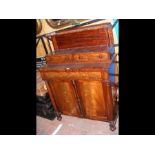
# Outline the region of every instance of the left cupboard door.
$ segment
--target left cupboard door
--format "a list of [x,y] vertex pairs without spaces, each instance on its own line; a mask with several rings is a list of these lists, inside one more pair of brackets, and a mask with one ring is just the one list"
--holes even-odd
[[77,95],[75,91],[74,87],[71,80],[52,80],[48,81],[48,84],[53,97],[55,103],[59,112],[61,112],[63,114],[67,115],[76,116],[80,117],[81,116],[80,109],[78,103],[79,105],[76,95]]

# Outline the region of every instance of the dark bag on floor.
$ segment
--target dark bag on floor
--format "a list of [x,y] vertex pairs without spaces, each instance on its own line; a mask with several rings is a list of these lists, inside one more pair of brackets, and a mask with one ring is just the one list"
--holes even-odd
[[49,96],[47,92],[44,96],[36,96],[37,106],[37,115],[41,117],[43,117],[47,119],[53,120],[55,117],[55,113],[53,107],[51,103],[50,97]]

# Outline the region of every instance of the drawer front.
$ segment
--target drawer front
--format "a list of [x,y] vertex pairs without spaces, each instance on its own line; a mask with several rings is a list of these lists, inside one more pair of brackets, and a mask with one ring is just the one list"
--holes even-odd
[[72,62],[72,55],[50,55],[52,56],[48,56],[47,55],[46,60],[48,64],[52,64],[65,63]]
[[105,72],[101,74],[101,72],[53,72],[47,71],[49,72],[44,72],[43,74],[43,78],[44,80],[57,79],[89,79],[87,80],[92,79],[103,79],[107,80],[108,78],[108,74],[109,73]]
[[104,53],[98,52],[99,53],[95,52],[88,52],[90,53],[85,53],[71,54],[67,54],[55,55],[51,55],[46,57],[47,64],[54,64],[69,63],[74,63],[89,62],[102,62],[105,61],[103,62],[107,61],[107,63],[110,59],[110,55],[109,52],[102,52]]
[[111,58],[110,57],[108,53],[91,53],[87,54],[75,54],[73,57],[74,61],[77,62],[100,62],[107,61]]

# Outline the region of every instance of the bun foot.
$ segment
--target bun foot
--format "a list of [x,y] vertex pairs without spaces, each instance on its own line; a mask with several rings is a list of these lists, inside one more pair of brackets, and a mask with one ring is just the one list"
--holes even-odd
[[116,126],[114,122],[110,122],[109,126],[111,131],[115,131],[116,130]]
[[62,119],[61,113],[60,112],[56,112],[56,116],[58,121],[61,121]]
[[62,116],[58,116],[57,119],[59,121],[63,120],[62,119]]

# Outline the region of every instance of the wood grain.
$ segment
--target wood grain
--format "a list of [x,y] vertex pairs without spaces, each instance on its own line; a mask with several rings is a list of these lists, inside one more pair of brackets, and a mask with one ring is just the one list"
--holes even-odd
[[91,62],[95,63],[100,62],[109,63],[110,59],[110,53],[106,51],[107,52],[99,52],[95,51],[97,52],[90,52],[80,53],[64,54],[56,54],[52,56],[50,55],[46,56],[46,62],[49,64],[60,64],[65,63],[63,64],[76,63],[87,63]]
[[112,29],[109,25],[101,24],[100,25],[96,25],[84,27],[76,28],[72,30],[68,30],[63,32],[58,32],[53,36],[52,36],[51,40],[53,40],[54,49],[56,50],[61,49],[67,49],[71,48],[71,49],[79,47],[87,47],[100,45],[109,46],[113,44]]
[[60,112],[67,115],[78,116],[80,116],[80,113],[78,105],[76,98],[76,95],[72,84],[71,81],[64,81],[54,80],[53,82],[53,80],[49,82],[49,86],[50,85],[52,89],[51,89],[57,106]]
[[94,119],[104,120],[107,115],[106,111],[107,113],[105,98],[104,93],[103,95],[102,82],[100,81],[92,81],[78,80],[77,83],[81,98],[81,104],[83,104],[84,109],[86,116],[84,117]]
[[68,30],[64,32],[59,32],[55,34],[52,38],[54,46],[56,50],[54,55],[47,55],[46,58],[47,63],[44,67],[40,68],[41,75],[43,80],[47,81],[48,89],[50,93],[51,98],[54,103],[55,109],[63,114],[68,115],[103,121],[114,121],[115,117],[116,107],[113,103],[112,89],[109,77],[109,67],[111,63],[113,58],[108,50],[110,45],[113,44],[113,36],[111,27],[108,25],[103,25],[99,25],[84,27],[72,30]]

